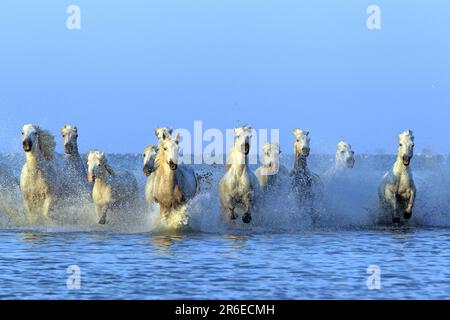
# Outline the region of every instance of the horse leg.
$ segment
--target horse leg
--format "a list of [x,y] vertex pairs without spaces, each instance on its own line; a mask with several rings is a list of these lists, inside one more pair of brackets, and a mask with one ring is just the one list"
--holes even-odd
[[229,216],[230,220],[236,220],[237,218],[237,216],[235,212],[234,213],[235,208],[235,204],[231,196],[227,195],[223,192],[220,195],[220,201],[224,216]]
[[252,206],[252,198],[250,194],[246,194],[244,197],[243,201],[244,207],[244,213],[242,219],[243,222],[247,224],[249,224],[250,223],[252,219],[250,211]]
[[410,197],[404,213],[404,218],[406,219],[410,219],[412,215],[412,210],[414,205],[416,193],[416,190],[412,189],[410,192]]
[[99,206],[98,205],[97,210],[98,215],[100,218],[98,223],[102,225],[106,224],[106,220],[108,208],[108,206],[103,206],[105,207]]
[[384,194],[384,198],[389,207],[391,211],[393,222],[394,223],[400,223],[400,217],[397,202],[397,197],[396,193],[392,189],[387,186],[386,185]]
[[43,216],[47,219],[53,219],[53,217],[52,217],[54,213],[53,209],[53,202],[51,197],[49,195],[48,197],[44,199],[42,209]]

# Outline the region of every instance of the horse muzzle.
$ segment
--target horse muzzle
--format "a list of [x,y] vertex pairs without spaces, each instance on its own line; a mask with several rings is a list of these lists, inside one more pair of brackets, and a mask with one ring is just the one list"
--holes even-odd
[[247,155],[249,154],[250,150],[250,145],[249,143],[245,143],[244,146],[244,154]]
[[90,183],[94,183],[95,182],[95,178],[96,178],[94,174],[92,173],[88,173],[87,179]]
[[169,161],[169,166],[171,170],[175,171],[177,169],[178,165],[174,162],[173,161]]
[[73,153],[73,149],[72,145],[71,145],[68,144],[64,146],[64,150],[65,154],[68,154],[69,155]]
[[144,175],[148,177],[149,176],[154,172],[154,169],[151,167],[147,165],[146,164],[143,168],[143,171]]
[[23,150],[26,152],[30,152],[32,150],[33,142],[32,144],[31,140],[28,139],[23,141]]
[[403,159],[403,163],[405,166],[409,166],[409,165],[411,161],[411,157],[409,156],[403,156],[402,161]]
[[308,157],[310,154],[310,148],[306,147],[304,147],[303,149],[302,147],[302,152],[303,156]]

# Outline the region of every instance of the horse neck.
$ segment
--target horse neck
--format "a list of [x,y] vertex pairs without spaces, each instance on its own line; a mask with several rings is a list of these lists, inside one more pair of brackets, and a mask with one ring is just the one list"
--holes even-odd
[[78,151],[78,146],[74,147],[74,150],[72,154],[66,154],[66,158],[69,164],[76,168],[84,168],[83,162],[80,155]]
[[94,188],[98,189],[99,188],[101,189],[106,187],[110,185],[111,185],[111,178],[106,175],[103,175],[95,178]]
[[409,174],[410,169],[409,168],[409,167],[404,165],[402,157],[399,155],[397,155],[397,158],[393,168],[393,172],[395,176],[398,176],[405,173]]
[[175,175],[176,170],[172,170],[168,164],[165,157],[163,152],[159,152],[156,158],[155,163],[156,168],[155,173],[157,179],[161,179],[165,182],[164,183],[163,185],[168,187],[169,188],[170,188],[174,185]]
[[338,158],[337,157],[334,168],[336,172],[337,171],[343,171],[347,169],[347,165],[342,159]]
[[237,175],[241,175],[247,170],[248,164],[249,158],[248,160],[248,155],[245,155],[235,149],[233,151],[231,167],[232,168],[239,174]]
[[307,169],[307,157],[303,156],[299,154],[297,154],[295,158],[294,167],[294,171],[306,171]]
[[29,169],[33,168],[37,168],[41,167],[43,157],[39,150],[37,149],[36,151],[28,152],[26,154],[26,162]]

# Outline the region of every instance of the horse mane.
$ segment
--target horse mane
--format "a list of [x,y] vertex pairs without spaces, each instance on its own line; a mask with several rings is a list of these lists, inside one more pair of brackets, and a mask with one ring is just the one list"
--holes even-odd
[[340,141],[337,145],[338,150],[339,149],[342,147],[343,148],[347,148],[347,147],[351,149],[351,145],[348,143],[344,141]]
[[159,147],[155,145],[150,145],[148,146],[144,149],[144,153],[145,152],[153,150],[157,152],[158,152]]
[[162,143],[163,145],[163,140],[160,140],[158,144],[156,157],[155,158],[155,165],[159,167],[161,163],[163,160],[163,148]]
[[309,136],[309,131],[307,130],[303,130],[299,128],[297,128],[292,131],[293,135],[297,138],[303,135]]
[[155,134],[160,140],[166,137],[170,137],[172,134],[174,129],[166,127],[160,127],[162,128],[158,128],[155,130]]
[[115,176],[115,173],[111,166],[108,163],[108,161],[104,153],[98,150],[93,150],[89,152],[88,157],[88,162],[90,157],[94,156],[99,159],[100,164],[104,166],[107,171],[111,176]]
[[265,143],[263,147],[263,151],[266,152],[273,149],[277,150],[280,154],[281,152],[280,147],[278,143],[272,143],[266,142],[268,143]]
[[49,131],[41,129],[40,127],[36,127],[36,129],[38,133],[39,139],[38,139],[40,151],[42,152],[43,157],[47,160],[52,160],[55,152],[56,143],[54,137]]
[[414,138],[413,131],[411,130],[405,130],[404,132],[399,135],[400,140],[401,139],[405,137],[409,137],[413,142],[415,137]]

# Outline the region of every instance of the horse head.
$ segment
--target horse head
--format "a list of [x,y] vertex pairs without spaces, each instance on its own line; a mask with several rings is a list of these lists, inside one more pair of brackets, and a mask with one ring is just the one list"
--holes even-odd
[[148,177],[149,176],[155,171],[156,165],[155,167],[155,162],[156,156],[158,152],[158,147],[153,145],[152,145],[145,148],[143,154],[143,169],[144,175]]
[[294,144],[294,153],[297,157],[299,156],[304,157],[308,157],[310,153],[310,140],[309,131],[303,130],[298,128],[293,130],[293,136],[294,134],[296,140]]
[[337,144],[336,159],[336,163],[345,167],[349,168],[353,168],[355,163],[354,152],[350,144],[346,142],[342,141]]
[[92,183],[95,182],[96,178],[105,178],[108,174],[114,177],[114,171],[109,165],[106,157],[104,153],[98,150],[94,150],[89,152],[88,157],[88,164],[87,162],[88,170],[88,181]]
[[175,138],[168,136],[162,137],[159,144],[158,149],[159,150],[156,162],[158,164],[161,162],[166,163],[173,171],[177,169],[179,160],[178,161],[179,155],[179,140],[180,136],[178,133]]
[[237,128],[234,129],[235,140],[234,142],[235,148],[242,153],[247,156],[249,154],[250,150],[250,144],[252,136],[252,129],[250,126],[246,125],[241,127]]
[[63,139],[64,151],[66,155],[71,155],[78,151],[77,141],[78,135],[77,127],[75,126],[69,125],[65,125],[61,130],[61,134]]
[[405,166],[409,166],[411,160],[413,156],[414,150],[414,136],[412,131],[411,130],[407,130],[400,134],[399,137],[398,157],[400,157],[402,161]]

